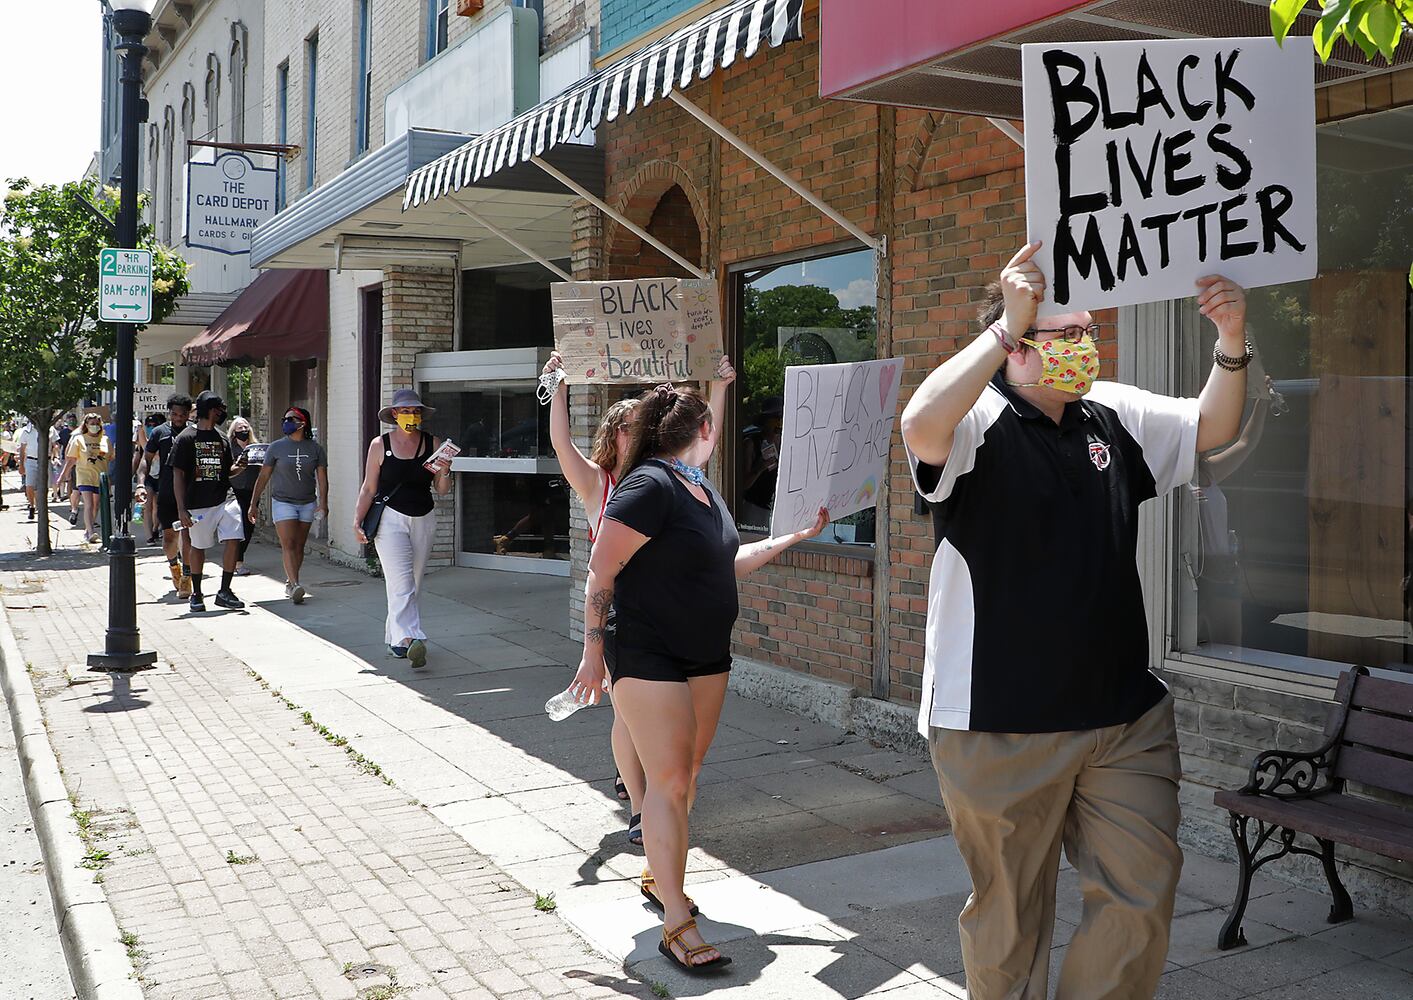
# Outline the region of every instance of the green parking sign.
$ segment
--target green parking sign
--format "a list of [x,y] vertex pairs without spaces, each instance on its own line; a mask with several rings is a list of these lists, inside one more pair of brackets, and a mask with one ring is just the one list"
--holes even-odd
[[150,251],[115,248],[103,248],[100,253],[100,292],[99,317],[101,321],[137,324],[145,324],[151,322],[152,284],[152,260]]

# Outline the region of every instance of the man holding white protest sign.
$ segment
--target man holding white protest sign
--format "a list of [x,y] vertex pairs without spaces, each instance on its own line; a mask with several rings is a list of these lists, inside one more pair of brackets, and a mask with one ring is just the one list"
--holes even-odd
[[[932,508],[938,545],[931,574],[920,730],[929,740],[942,794],[975,889],[959,920],[970,997],[1045,998],[1061,848],[1080,874],[1086,908],[1062,965],[1057,997],[1151,998],[1162,972],[1182,854],[1177,844],[1179,759],[1172,697],[1148,668],[1149,639],[1136,558],[1138,507],[1192,479],[1197,457],[1238,434],[1253,351],[1246,338],[1244,284],[1273,284],[1316,273],[1310,53],[1255,39],[1025,46],[1028,245],[1014,255],[982,305],[980,336],[929,375],[904,409],[902,428],[916,487]],[[1199,399],[1177,399],[1102,380],[1091,309],[1194,295],[1200,312],[1218,328],[1212,370]]]
[[987,294],[980,336],[928,376],[903,410],[902,428],[916,487],[932,507],[938,547],[931,573],[920,731],[928,740],[956,841],[975,885],[960,920],[969,995],[974,998],[1045,997],[1060,847],[1080,874],[1087,905],[1061,970],[1058,997],[1151,997],[1162,971],[1182,854],[1177,844],[1179,760],[1172,698],[1148,668],[1148,631],[1136,559],[1139,505],[1191,480],[1198,454],[1237,435],[1251,350],[1245,339],[1245,293],[1225,277],[1206,276],[1197,285],[1199,308],[1218,328],[1215,364],[1200,399],[1176,399],[1097,379],[1099,364],[1090,312],[1037,316],[1048,289],[1032,243],[1016,254]]

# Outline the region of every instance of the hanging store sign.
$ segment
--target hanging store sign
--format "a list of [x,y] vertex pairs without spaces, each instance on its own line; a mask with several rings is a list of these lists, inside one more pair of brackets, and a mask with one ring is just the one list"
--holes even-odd
[[1308,39],[1290,38],[1283,48],[1269,37],[1022,45],[1028,239],[1044,243],[1034,258],[1049,281],[1041,316],[1190,297],[1199,277],[1218,273],[1248,288],[1312,278],[1317,272],[1313,61]]
[[771,532],[777,538],[812,525],[820,507],[826,507],[832,520],[875,506],[888,463],[897,407],[902,358],[850,363],[786,367],[784,410]]
[[551,287],[555,342],[569,383],[655,383],[712,380],[724,351],[718,304],[718,283],[710,279],[653,278],[623,281],[554,283]]
[[207,249],[230,255],[249,254],[255,229],[275,215],[277,170],[258,167],[242,153],[223,153],[210,163],[191,161],[187,165],[186,240],[188,247]]

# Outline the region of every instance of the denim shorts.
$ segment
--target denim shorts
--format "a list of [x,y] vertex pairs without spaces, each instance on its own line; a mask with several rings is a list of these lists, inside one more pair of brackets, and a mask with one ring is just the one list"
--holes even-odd
[[313,523],[316,508],[316,502],[312,501],[303,504],[289,503],[272,498],[272,520],[276,523],[291,520],[296,520],[306,523]]

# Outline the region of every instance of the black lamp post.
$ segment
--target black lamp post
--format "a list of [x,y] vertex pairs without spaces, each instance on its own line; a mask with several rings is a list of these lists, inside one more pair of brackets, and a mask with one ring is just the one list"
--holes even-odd
[[[135,572],[136,545],[130,533],[131,499],[131,442],[135,372],[135,330],[133,324],[121,323],[117,325],[117,385],[114,424],[118,440],[112,444],[120,459],[114,489],[115,522],[110,544],[109,617],[103,652],[88,654],[89,670],[109,672],[130,672],[149,668],[156,662],[156,652],[142,649],[137,619]],[[141,95],[142,61],[147,49],[143,40],[151,28],[150,0],[109,0],[113,33],[117,38],[116,50],[121,53],[120,76],[121,97],[120,142],[120,203],[117,224],[117,246],[124,249],[134,249],[137,243],[139,124],[147,119],[146,102]]]

